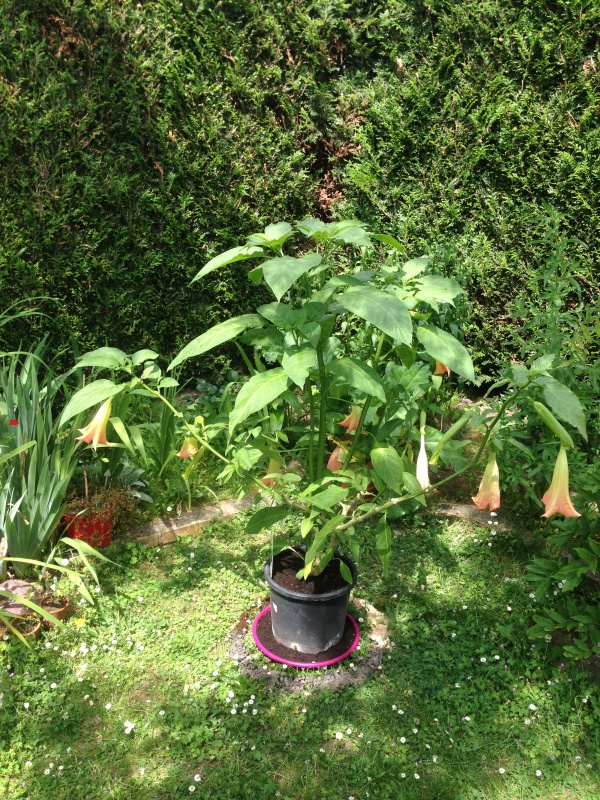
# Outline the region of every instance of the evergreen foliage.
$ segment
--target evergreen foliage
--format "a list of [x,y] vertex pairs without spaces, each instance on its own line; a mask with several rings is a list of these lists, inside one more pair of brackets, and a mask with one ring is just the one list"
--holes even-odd
[[474,300],[466,337],[484,366],[491,345],[500,348],[508,298],[534,290],[545,255],[531,220],[548,200],[564,214],[568,234],[579,239],[580,282],[591,298],[598,294],[597,257],[590,254],[600,229],[596,195],[600,184],[598,110],[600,98],[598,71],[600,12],[595,2],[490,1],[392,0],[384,4],[319,0],[314,2],[165,0],[141,3],[130,0],[6,0],[0,13],[0,288],[10,301],[42,294],[57,299],[43,305],[49,316],[14,326],[3,344],[11,347],[49,330],[55,341],[71,328],[82,350],[110,343],[129,351],[146,345],[168,355],[215,322],[253,306],[242,267],[189,286],[189,281],[208,259],[269,222],[317,213],[324,218],[354,214],[375,228],[394,231],[412,255],[436,251],[442,268],[465,281]]

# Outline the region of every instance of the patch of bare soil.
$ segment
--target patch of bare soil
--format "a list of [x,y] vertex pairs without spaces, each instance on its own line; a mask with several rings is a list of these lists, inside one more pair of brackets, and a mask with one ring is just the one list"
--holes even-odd
[[[364,649],[365,655],[358,649],[353,652],[349,658],[332,667],[306,670],[295,668],[289,668],[284,672],[280,667],[260,653],[248,635],[255,617],[260,610],[255,607],[243,614],[234,634],[230,634],[229,655],[239,666],[242,675],[264,681],[266,687],[273,688],[293,693],[298,693],[325,688],[335,691],[345,686],[359,686],[374,674],[380,674],[379,668],[389,647],[389,641],[387,637],[387,622],[382,613],[363,600],[350,601],[363,610],[369,622],[367,634],[361,628],[361,642],[370,639],[370,645]],[[266,599],[262,608],[270,601]]]

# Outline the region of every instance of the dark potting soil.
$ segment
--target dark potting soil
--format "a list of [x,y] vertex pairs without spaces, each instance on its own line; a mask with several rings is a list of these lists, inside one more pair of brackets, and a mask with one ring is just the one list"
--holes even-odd
[[291,551],[284,551],[274,557],[273,566],[273,580],[278,586],[302,594],[322,594],[334,591],[348,585],[340,573],[339,559],[332,559],[321,574],[304,579],[299,579],[295,576],[299,570],[305,566],[301,558]]
[[256,633],[261,644],[270,652],[279,657],[288,661],[307,663],[328,661],[342,655],[349,650],[353,643],[356,635],[355,627],[347,616],[343,634],[339,643],[325,651],[314,654],[303,653],[285,646],[278,642],[273,636],[270,609],[258,622]]

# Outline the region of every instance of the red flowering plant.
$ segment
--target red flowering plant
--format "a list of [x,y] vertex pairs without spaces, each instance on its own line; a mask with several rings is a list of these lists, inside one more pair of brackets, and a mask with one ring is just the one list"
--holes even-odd
[[[358,221],[329,223],[308,219],[294,225],[279,222],[250,237],[246,243],[211,259],[193,279],[207,281],[216,270],[241,269],[250,261],[249,281],[266,284],[275,299],[258,307],[255,312],[225,320],[196,337],[170,362],[170,371],[224,343],[234,341],[242,353],[250,374],[218,428],[209,430],[202,419],[183,421],[186,439],[178,455],[196,460],[208,449],[223,462],[222,481],[236,476],[259,489],[256,501],[269,500],[250,517],[247,530],[258,533],[294,512],[302,517],[299,528],[271,544],[275,551],[302,541],[306,549],[301,577],[320,573],[341,547],[357,555],[362,522],[378,516],[376,544],[386,572],[389,566],[392,536],[389,521],[403,504],[414,501],[425,505],[427,494],[478,464],[507,409],[520,398],[542,394],[549,369],[532,368],[506,378],[503,398],[491,401],[485,415],[468,411],[446,431],[438,430],[440,390],[449,373],[463,381],[476,381],[469,351],[455,336],[438,324],[463,289],[452,279],[436,272],[431,257],[406,259],[403,245],[390,235],[369,233]],[[85,356],[80,363],[115,368],[114,358],[128,378],[123,385],[107,379],[96,379],[72,398],[63,420],[124,391],[142,391],[164,400],[162,373],[149,365],[137,376],[140,358],[104,347]],[[483,434],[475,454],[469,459],[460,454],[456,437],[466,425],[481,425]],[[496,475],[490,474],[479,498],[489,506],[497,501],[488,494]],[[439,463],[456,469],[444,478],[429,477]],[[301,240],[295,255],[291,244]]]

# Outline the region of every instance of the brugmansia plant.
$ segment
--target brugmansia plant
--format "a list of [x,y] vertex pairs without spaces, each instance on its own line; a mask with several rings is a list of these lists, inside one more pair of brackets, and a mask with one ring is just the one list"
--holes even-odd
[[[226,342],[235,342],[251,375],[237,395],[233,408],[208,426],[201,417],[184,424],[188,432],[178,455],[196,462],[208,449],[224,462],[223,481],[236,474],[259,487],[258,499],[270,499],[249,519],[248,530],[256,534],[293,513],[301,515],[300,526],[271,544],[277,550],[302,542],[306,547],[302,577],[322,571],[342,545],[357,557],[360,538],[357,525],[377,516],[377,547],[386,572],[389,565],[392,535],[388,522],[407,500],[425,504],[428,492],[477,465],[510,404],[545,399],[558,416],[570,422],[549,398],[558,383],[551,375],[552,360],[515,370],[503,381],[507,393],[482,416],[468,410],[445,434],[426,424],[438,412],[443,379],[450,371],[468,383],[475,380],[472,360],[465,346],[442,323],[462,288],[453,280],[435,271],[431,257],[407,259],[402,244],[388,234],[371,234],[356,220],[328,224],[309,218],[294,226],[282,221],[249,238],[247,242],[210,260],[193,280],[207,280],[215,270],[249,268],[248,279],[256,284],[263,282],[273,295],[274,301],[260,305],[255,313],[238,316],[215,325],[188,344],[169,365],[170,371]],[[150,350],[129,356],[115,348],[102,348],[82,357],[79,366],[111,369],[127,376],[126,383],[97,378],[72,397],[63,414],[62,423],[122,392],[142,393],[162,399],[181,418],[165,395],[175,379],[163,376]],[[482,435],[475,455],[468,462],[456,437],[466,425],[481,425]],[[481,506],[497,505],[495,460],[490,459],[489,474],[478,496]],[[430,482],[429,465],[435,471],[439,462],[454,473],[436,482]],[[127,446],[128,432],[119,425],[114,428]],[[569,404],[580,403],[570,392]]]

